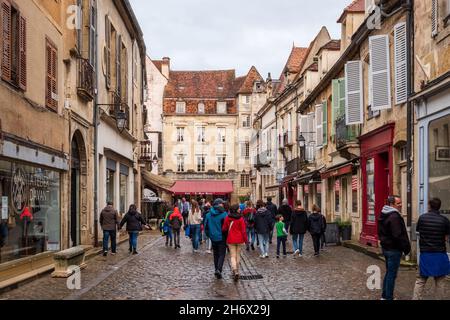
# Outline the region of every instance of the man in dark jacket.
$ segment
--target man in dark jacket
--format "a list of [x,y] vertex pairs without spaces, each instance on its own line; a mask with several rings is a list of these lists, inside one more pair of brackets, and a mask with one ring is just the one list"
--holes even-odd
[[116,254],[116,238],[118,226],[120,222],[120,218],[117,211],[113,207],[113,203],[110,201],[108,201],[107,206],[101,211],[100,216],[100,224],[103,231],[103,255],[106,256],[108,252],[109,238],[111,238],[111,254],[114,255]]
[[137,207],[134,205],[130,205],[129,211],[126,214],[120,223],[119,229],[121,229],[125,223],[127,224],[126,229],[129,235],[129,252],[134,254],[138,254],[137,249],[137,239],[140,231],[142,231],[142,225],[148,226],[147,225],[141,215],[137,210]]
[[419,268],[419,272],[416,281],[413,300],[421,300],[426,283],[429,277],[435,278],[436,292],[437,294],[436,299],[442,298],[443,283],[447,275],[450,274],[450,264],[446,246],[446,242],[450,234],[450,221],[445,217],[440,214],[441,200],[437,198],[434,198],[429,201],[429,212],[420,216],[416,230],[419,234],[420,257]]
[[324,228],[323,223],[323,218],[321,212],[320,214],[320,209],[317,205],[313,205],[313,212],[308,218],[308,230],[310,233],[312,237],[313,242],[314,250],[315,251],[314,256],[319,256],[320,252],[320,239]]
[[307,214],[305,210],[302,206],[301,200],[296,200],[296,206],[293,213],[291,217],[291,221],[290,232],[292,236],[293,241],[294,257],[298,254],[301,258],[303,253],[303,244],[304,236],[307,231],[308,225],[308,218]]
[[268,258],[268,253],[270,232],[273,231],[273,227],[274,225],[272,215],[270,211],[266,208],[262,199],[257,201],[256,209],[257,209],[255,217],[255,230],[258,236],[261,254],[260,257],[263,258]]
[[271,197],[267,197],[267,201],[266,205],[267,211],[268,209],[271,214],[272,220],[271,231],[270,229],[269,239],[269,243],[272,244],[274,229],[276,221],[276,216],[278,215],[278,211],[277,207],[273,202],[272,204],[272,199]]
[[285,224],[285,228],[289,233],[290,221],[291,223],[292,210],[291,206],[289,204],[287,199],[285,199],[282,201],[282,205],[280,207],[278,212],[283,216],[283,221]]
[[404,220],[400,213],[402,205],[401,197],[397,196],[388,196],[387,204],[383,208],[381,214],[378,220],[378,235],[385,259],[386,267],[386,272],[383,284],[382,300],[394,300],[394,294],[395,282],[400,265],[400,261],[403,253],[406,255],[410,253],[411,248]]

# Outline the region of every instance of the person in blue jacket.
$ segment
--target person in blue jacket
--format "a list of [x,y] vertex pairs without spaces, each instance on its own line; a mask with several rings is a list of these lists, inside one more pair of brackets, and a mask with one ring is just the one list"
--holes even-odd
[[210,210],[205,219],[205,227],[204,225],[206,236],[212,241],[212,245],[214,260],[215,271],[215,275],[217,279],[222,279],[222,273],[226,252],[226,236],[222,232],[222,228],[224,221],[227,216],[224,206],[224,201],[219,198],[214,201],[213,206]]

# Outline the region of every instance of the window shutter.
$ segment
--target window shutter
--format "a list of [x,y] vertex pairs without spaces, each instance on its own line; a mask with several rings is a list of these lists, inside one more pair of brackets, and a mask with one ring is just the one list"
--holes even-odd
[[47,78],[46,83],[47,81],[46,88],[46,106],[56,111],[57,111],[57,103],[58,99],[57,92],[58,94],[57,85],[57,50],[47,41],[47,47],[46,51],[47,59]]
[[126,46],[122,48],[123,54],[123,56],[121,64],[122,64],[123,72],[122,83],[123,91],[122,89],[123,95],[123,99],[124,103],[128,104],[128,59]]
[[340,84],[338,79],[336,79],[332,81],[332,95],[331,124],[331,135],[334,136],[335,132],[335,123],[337,115],[337,110],[339,107],[340,99],[339,94]]
[[10,81],[11,79],[11,45],[11,5],[6,1],[1,2],[2,22],[2,51],[1,72],[1,76],[3,80]]
[[105,48],[106,52],[106,85],[107,89],[110,89],[111,85],[111,24],[108,16],[106,16],[105,19],[105,30],[106,36],[105,34],[106,44]]
[[121,81],[122,77],[121,62],[122,57],[121,54],[121,46],[122,44],[121,39],[121,35],[117,34],[116,39],[116,46],[115,50],[116,66],[115,73],[116,79],[116,91],[121,97],[123,93],[121,86],[122,82]]
[[300,130],[299,135],[302,134],[305,139],[307,139],[307,135],[304,133],[308,132],[308,116],[306,115],[301,115],[300,118]]
[[27,38],[26,27],[26,19],[22,16],[20,16],[19,37],[19,87],[23,90],[25,91],[27,86],[27,56],[26,52],[27,42],[26,36]]
[[96,35],[97,23],[97,18],[96,1],[92,0],[91,2],[90,9],[90,14],[89,35],[89,60],[92,66],[96,66],[96,59],[97,49],[95,35]]
[[316,145],[317,147],[321,147],[323,144],[323,118],[322,116],[323,112],[322,107],[323,105],[322,104],[316,106],[315,114],[316,124]]
[[307,120],[308,125],[307,132],[308,132],[306,140],[307,146],[307,155],[308,160],[313,160],[314,158],[314,140],[316,128],[315,121],[315,115],[314,113],[310,113],[309,115],[308,113],[308,122]]
[[46,69],[46,106],[51,108],[52,106],[51,91],[52,93],[52,71],[51,67],[52,61],[52,51],[51,47],[47,42],[46,51],[46,60],[47,58],[46,64],[47,68]]
[[437,36],[438,32],[438,19],[439,15],[438,8],[438,0],[432,0],[431,22],[431,33],[432,37],[433,37]]
[[345,88],[346,96],[345,111],[346,125],[358,124],[363,123],[363,97],[362,74],[362,61],[349,61],[345,66]]
[[399,23],[394,28],[394,47],[395,79],[395,100],[396,104],[406,103],[407,99],[407,50],[406,27],[406,23]]
[[337,112],[336,118],[339,118],[345,115],[346,99],[346,83],[345,78],[341,78],[343,79],[339,79],[339,104]]
[[390,72],[389,49],[389,35],[381,35],[379,36],[373,36],[369,38],[370,61],[372,88],[371,95],[372,93],[372,111],[387,109],[391,109],[391,93]]
[[323,135],[322,142],[323,146],[326,146],[328,143],[328,102],[326,101],[324,101],[322,107],[322,127]]

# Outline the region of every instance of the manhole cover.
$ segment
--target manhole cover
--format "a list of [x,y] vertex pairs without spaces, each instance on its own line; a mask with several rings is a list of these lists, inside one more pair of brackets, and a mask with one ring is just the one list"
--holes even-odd
[[258,274],[259,275],[249,275],[239,276],[240,280],[256,280],[263,279],[263,276]]

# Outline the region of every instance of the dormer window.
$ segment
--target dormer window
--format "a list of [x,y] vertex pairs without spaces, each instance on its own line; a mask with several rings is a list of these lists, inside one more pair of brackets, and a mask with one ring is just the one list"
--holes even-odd
[[217,87],[218,91],[223,91],[224,89],[225,88],[221,85],[220,85]]
[[185,86],[183,85],[178,85],[178,89],[179,91],[183,91],[185,88]]
[[200,114],[204,114],[205,112],[205,107],[204,103],[199,103],[198,106],[198,113]]
[[227,103],[225,102],[217,102],[217,113],[220,114],[227,114]]
[[176,101],[176,113],[185,113],[186,111],[186,102],[182,101],[178,101],[177,103]]

